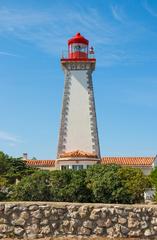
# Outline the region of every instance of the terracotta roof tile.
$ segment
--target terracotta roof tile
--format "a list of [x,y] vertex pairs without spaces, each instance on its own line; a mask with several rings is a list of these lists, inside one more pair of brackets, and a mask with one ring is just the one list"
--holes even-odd
[[41,167],[43,166],[46,167],[54,167],[55,165],[55,160],[25,160],[25,161],[28,166],[32,166],[39,167],[37,166]]
[[[153,163],[155,159],[155,157],[103,157],[100,163],[103,164],[117,164],[125,166],[135,166],[140,167],[144,166],[147,167],[152,166]],[[25,160],[25,161],[28,166],[41,167],[55,167],[55,160]]]
[[131,166],[151,166],[153,163],[155,159],[155,157],[104,157],[101,159],[101,163],[104,164],[115,164]]
[[67,152],[65,152],[60,154],[59,156],[60,158],[73,157],[78,157],[93,158],[98,158],[98,157],[95,153],[91,153],[78,150],[75,151]]

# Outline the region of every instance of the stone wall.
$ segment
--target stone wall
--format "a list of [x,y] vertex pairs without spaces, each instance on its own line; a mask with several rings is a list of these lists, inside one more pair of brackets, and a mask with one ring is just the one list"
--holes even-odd
[[53,236],[76,236],[80,235],[84,236],[93,235],[108,237],[128,237],[151,238],[157,236],[157,206],[153,205],[152,206],[142,205],[117,205],[95,204],[82,204],[64,203],[24,202],[17,203],[0,203],[0,238],[14,237],[19,238],[26,238],[30,239],[35,238],[39,238]]

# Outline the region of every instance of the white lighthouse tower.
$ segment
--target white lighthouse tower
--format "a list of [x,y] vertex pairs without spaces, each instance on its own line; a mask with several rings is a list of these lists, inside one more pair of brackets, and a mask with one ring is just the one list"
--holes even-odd
[[95,68],[96,60],[94,57],[94,51],[92,46],[89,51],[88,40],[83,37],[79,32],[76,35],[68,41],[68,56],[66,57],[62,56],[61,60],[61,64],[64,72],[65,77],[65,81],[63,101],[61,121],[59,137],[58,149],[56,165],[56,168],[63,169],[80,169],[87,168],[88,166],[99,162],[100,158],[100,154],[98,134],[96,116],[94,96],[92,78],[92,73]]

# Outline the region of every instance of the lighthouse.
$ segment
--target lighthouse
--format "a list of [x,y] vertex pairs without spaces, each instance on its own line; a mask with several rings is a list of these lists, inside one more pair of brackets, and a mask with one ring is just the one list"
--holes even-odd
[[57,155],[56,168],[61,169],[84,169],[93,164],[99,163],[100,157],[100,152],[98,134],[95,105],[94,93],[93,89],[92,74],[95,69],[96,61],[94,57],[94,51],[93,47],[89,48],[89,41],[83,37],[79,32],[75,36],[68,40],[68,52],[67,56],[62,56],[61,60],[61,64],[64,74],[64,91],[62,109],[61,120],[59,134],[58,150]]

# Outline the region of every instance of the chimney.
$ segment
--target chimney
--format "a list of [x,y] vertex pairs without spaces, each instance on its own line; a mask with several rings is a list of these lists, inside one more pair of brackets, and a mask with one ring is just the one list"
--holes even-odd
[[28,154],[27,153],[23,153],[23,160],[28,160]]

